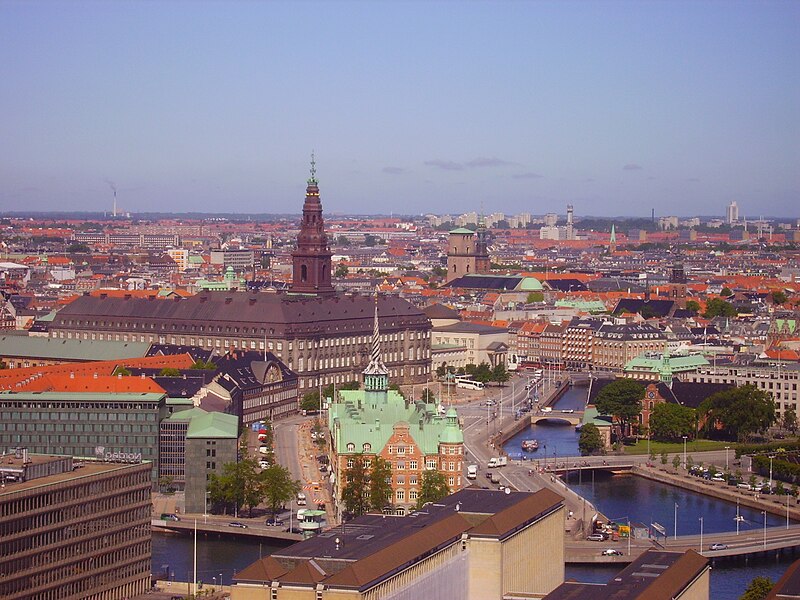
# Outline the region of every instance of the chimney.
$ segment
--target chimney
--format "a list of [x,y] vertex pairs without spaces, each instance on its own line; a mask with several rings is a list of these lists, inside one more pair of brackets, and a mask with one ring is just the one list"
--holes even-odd
[[93,377],[95,379],[99,378],[98,377],[98,373],[96,372],[94,372]]
[[74,372],[71,372],[70,375],[70,379],[74,379],[75,377],[75,376]]

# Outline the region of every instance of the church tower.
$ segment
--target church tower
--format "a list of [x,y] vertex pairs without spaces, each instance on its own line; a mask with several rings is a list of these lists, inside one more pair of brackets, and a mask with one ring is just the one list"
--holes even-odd
[[685,308],[687,299],[687,280],[683,265],[680,263],[674,263],[672,267],[669,282],[669,293],[670,299],[676,302],[680,308]]
[[335,293],[331,280],[331,256],[325,231],[313,152],[311,164],[311,177],[308,179],[300,231],[297,238],[297,249],[292,253],[293,267],[293,276],[291,288],[291,292],[305,294],[327,295]]
[[480,215],[476,234],[475,251],[475,273],[485,274],[490,273],[491,269],[490,260],[488,249],[488,236],[483,215]]
[[365,399],[369,405],[375,406],[386,401],[386,396],[389,386],[389,372],[382,359],[380,340],[380,335],[378,313],[378,296],[376,292],[375,303],[374,324],[369,364],[363,372],[364,378]]

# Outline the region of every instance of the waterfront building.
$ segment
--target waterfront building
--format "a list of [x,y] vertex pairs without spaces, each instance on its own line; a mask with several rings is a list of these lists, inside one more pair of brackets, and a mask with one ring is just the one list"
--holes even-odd
[[642,324],[632,324],[616,325],[605,323],[594,332],[592,347],[592,362],[594,370],[610,371],[616,373],[622,373],[628,363],[636,357],[641,355],[663,351],[667,341],[666,335],[659,329],[650,325]]
[[24,449],[12,455],[4,455],[0,464],[0,475],[4,481],[0,497],[0,597],[9,600],[120,600],[145,593],[150,589],[151,555],[150,519],[152,507],[150,493],[152,467],[149,463],[127,464],[118,462],[78,461],[69,456],[49,456],[30,454]]
[[396,391],[389,389],[389,371],[382,358],[378,313],[376,304],[370,361],[363,373],[364,385],[363,390],[339,390],[337,398],[329,407],[328,421],[331,438],[331,455],[333,493],[338,511],[345,481],[345,471],[352,467],[357,456],[363,456],[368,467],[376,455],[387,461],[392,467],[392,502],[396,513],[402,514],[415,505],[421,488],[423,472],[434,469],[444,473],[451,492],[461,490],[464,454],[463,435],[455,409],[451,407],[444,416],[440,414],[435,404],[422,401],[409,402]]
[[479,600],[509,598],[541,598],[554,590],[564,581],[564,499],[547,488],[534,493],[485,490],[470,487],[407,516],[366,515],[260,559],[236,574],[231,593],[232,600],[314,600],[393,598],[399,600],[422,598],[429,600]]
[[565,582],[548,595],[544,596],[544,600],[604,600],[610,598],[624,600],[675,599],[708,600],[710,596],[710,560],[691,549],[683,553],[649,550],[640,556],[606,584],[586,583],[571,581]]
[[235,416],[217,412],[208,412],[200,408],[190,408],[178,411],[161,421],[159,439],[159,480],[170,478],[172,487],[185,491],[185,510],[189,513],[207,513],[206,500],[207,482],[210,474],[221,475],[225,464],[238,462],[238,445],[239,419]]

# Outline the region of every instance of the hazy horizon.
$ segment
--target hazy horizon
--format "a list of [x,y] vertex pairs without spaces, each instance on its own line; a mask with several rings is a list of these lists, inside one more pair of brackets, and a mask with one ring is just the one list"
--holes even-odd
[[8,0],[0,4],[0,52],[4,85],[0,93],[0,211],[111,211],[115,188],[120,211],[297,214],[301,209],[313,149],[325,214],[559,213],[572,203],[576,215],[697,215],[723,216],[728,202],[737,201],[742,216],[800,217],[800,35],[800,2],[378,2],[69,2]]

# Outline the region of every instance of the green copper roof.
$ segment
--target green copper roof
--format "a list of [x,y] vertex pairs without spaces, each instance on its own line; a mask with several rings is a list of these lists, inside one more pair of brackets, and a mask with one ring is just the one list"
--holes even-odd
[[524,277],[518,288],[520,292],[521,291],[539,291],[543,290],[543,286],[539,280],[533,277]]
[[0,355],[8,357],[28,357],[32,358],[74,360],[81,361],[112,360],[144,357],[150,346],[149,343],[50,338],[39,336],[15,335],[0,336]]
[[238,420],[236,416],[218,412],[208,412],[199,408],[192,409],[176,412],[166,420],[171,421],[190,421],[187,433],[187,439],[194,438],[211,438],[234,439],[238,437]]
[[582,300],[560,299],[555,302],[555,306],[558,307],[575,308],[575,309],[587,312],[594,313],[606,312],[607,309],[604,303],[598,300],[588,301]]
[[[371,452],[377,453],[386,445],[393,432],[394,425],[400,423],[408,424],[410,436],[423,453],[427,455],[439,453],[439,443],[463,443],[463,434],[459,426],[456,413],[448,425],[448,418],[438,415],[436,405],[432,403],[415,402],[407,404],[404,398],[394,390],[383,392],[367,392],[363,390],[343,390],[338,392],[339,399],[330,406],[328,418],[337,453],[342,454],[354,454],[364,451],[364,444],[370,444]],[[353,444],[352,449],[348,451],[348,444]]]
[[451,231],[448,233],[453,234],[460,234],[464,235],[465,234],[473,235],[476,233],[475,232],[469,229],[463,228],[457,228]]
[[693,371],[700,367],[709,365],[710,364],[704,356],[697,354],[692,355],[674,356],[670,356],[666,368],[661,355],[651,356],[641,355],[633,359],[626,364],[624,370],[626,371],[640,371],[644,370],[659,374],[667,368],[672,373],[678,373],[686,371]]

